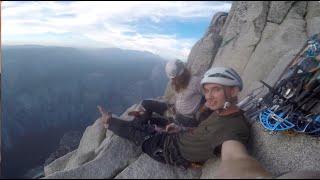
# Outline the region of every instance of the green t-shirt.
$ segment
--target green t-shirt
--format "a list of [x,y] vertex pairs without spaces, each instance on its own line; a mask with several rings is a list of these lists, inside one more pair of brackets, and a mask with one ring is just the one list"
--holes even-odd
[[214,112],[206,119],[199,124],[199,126],[191,131],[180,133],[176,135],[172,135],[166,138],[165,146],[167,149],[166,154],[168,160],[173,158],[169,156],[173,156],[178,152],[172,153],[169,151],[178,150],[183,158],[189,161],[194,162],[203,162],[214,156],[216,148],[220,147],[224,141],[231,140],[236,140],[241,142],[246,145],[249,138],[249,132],[250,134],[249,126],[246,121],[245,118],[241,112],[240,112],[225,116],[217,116]]

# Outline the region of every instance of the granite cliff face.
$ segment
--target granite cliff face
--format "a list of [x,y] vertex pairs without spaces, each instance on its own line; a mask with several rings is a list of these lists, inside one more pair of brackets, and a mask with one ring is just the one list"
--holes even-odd
[[[191,51],[187,63],[193,74],[201,75],[212,66],[230,66],[237,70],[244,79],[245,87],[241,95],[242,98],[253,88],[257,85],[257,80],[264,80],[270,84],[274,84],[285,68],[302,47],[304,42],[312,35],[320,32],[320,5],[318,1],[310,2],[302,1],[296,2],[291,1],[269,2],[234,2],[225,20],[223,14],[215,15],[207,32],[194,46]],[[203,178],[214,178],[216,169],[220,158],[210,159],[202,169],[185,171],[168,165],[164,165],[154,161],[144,154],[142,154],[140,149],[128,141],[112,134],[112,132],[106,132],[99,124],[99,118],[93,125],[88,127],[82,139],[78,149],[56,160],[45,168],[45,178]],[[252,132],[249,150],[254,157],[268,170],[275,176],[286,172],[304,169],[317,170],[320,166],[320,158],[318,154],[320,147],[318,139],[302,135],[291,137],[280,134],[272,135],[264,131],[259,122],[254,122],[251,128]],[[169,84],[163,98],[169,101],[174,101],[174,96]],[[128,111],[137,108],[139,104],[131,106]],[[124,113],[123,118],[129,120],[131,119]],[[220,19],[220,23],[216,22]]]

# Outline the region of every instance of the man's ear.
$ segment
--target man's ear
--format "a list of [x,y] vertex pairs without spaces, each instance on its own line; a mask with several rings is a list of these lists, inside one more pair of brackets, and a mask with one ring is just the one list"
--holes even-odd
[[239,87],[232,87],[231,90],[231,97],[237,97],[240,91]]

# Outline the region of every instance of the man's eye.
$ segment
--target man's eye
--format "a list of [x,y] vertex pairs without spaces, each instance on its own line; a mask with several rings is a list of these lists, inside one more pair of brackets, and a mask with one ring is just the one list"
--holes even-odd
[[219,91],[219,88],[213,88],[212,90],[215,92]]
[[217,92],[222,90],[223,89],[219,87],[217,88],[216,89]]

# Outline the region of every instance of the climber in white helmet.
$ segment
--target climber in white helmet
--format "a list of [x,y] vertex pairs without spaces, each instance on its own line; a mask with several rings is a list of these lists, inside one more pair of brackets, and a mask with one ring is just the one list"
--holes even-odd
[[[203,105],[204,99],[201,90],[200,84],[201,78],[200,76],[192,76],[190,70],[186,67],[185,63],[178,59],[169,61],[166,65],[165,70],[167,75],[170,80],[173,89],[175,93],[175,103],[170,105],[170,103],[157,100],[143,100],[141,104],[143,108],[139,112],[135,111],[129,112],[129,115],[142,116],[146,119],[152,118],[154,121],[158,121],[158,125],[163,128],[166,125],[170,124],[170,129],[177,131],[183,127],[187,128],[190,127],[196,127],[199,123],[196,119],[195,114],[201,106],[201,102]],[[159,117],[155,118],[152,116],[154,112],[159,115],[164,116],[164,114],[168,109],[171,113],[173,119],[167,120],[162,119]]]
[[[211,108],[217,112],[222,112],[230,107],[231,108],[236,108],[237,98],[238,93],[243,89],[243,83],[239,75],[231,68],[219,67],[215,67],[208,70],[201,81],[201,84],[203,88],[204,93],[206,97],[206,106]],[[214,96],[219,92],[224,95]],[[218,101],[219,98],[224,100]]]
[[[206,111],[197,111],[197,121],[200,122],[198,126],[191,128],[186,131],[166,132],[157,132],[154,127],[148,123],[137,118],[128,122],[112,116],[112,114],[105,111],[102,107],[98,107],[102,116],[101,121],[107,129],[112,131],[119,136],[127,139],[141,146],[142,150],[152,158],[160,162],[185,167],[194,167],[194,165],[201,165],[209,159],[222,153],[222,160],[232,157],[244,154],[238,149],[244,148],[249,138],[249,127],[242,113],[236,105],[238,93],[242,90],[242,81],[238,74],[230,68],[211,68],[205,74],[201,82],[201,92],[203,92],[206,100]],[[225,153],[229,154],[224,147],[230,145],[235,148],[231,157],[225,156]],[[227,150],[232,151],[228,147]]]
[[[274,178],[278,179],[299,178],[320,178],[320,171],[310,170],[302,170],[290,172],[277,177],[273,175],[265,169],[263,167],[256,159],[249,155],[244,142],[240,141],[236,138],[227,138],[222,142],[220,151],[221,153],[221,160],[215,173],[215,178]],[[239,75],[231,68],[215,67],[207,71],[201,82],[206,100],[206,106],[217,113],[220,116],[228,117],[233,116],[239,112],[241,112],[236,105],[237,101],[237,94],[243,89],[243,84]],[[239,132],[235,133],[239,136],[243,136],[244,134],[241,135]],[[240,116],[237,120],[241,120]]]
[[[209,70],[205,73],[204,77],[201,82],[205,96],[206,100],[206,106],[212,110],[214,110],[218,116],[226,116],[224,117],[232,116],[239,113],[242,114],[240,110],[236,105],[238,100],[237,98],[238,94],[243,88],[243,83],[240,77],[236,71],[231,68],[219,67],[214,67]],[[230,138],[225,140],[221,145],[220,149],[221,155],[221,161],[217,171],[215,174],[218,178],[242,178],[267,177],[271,177],[271,174],[262,168],[262,166],[253,158],[248,154],[246,147],[244,142],[242,142],[235,138],[234,139]],[[241,116],[238,120],[244,119],[242,115]]]

